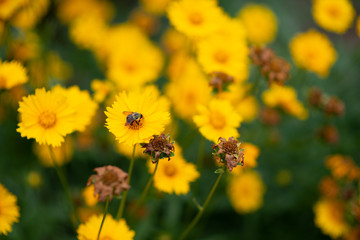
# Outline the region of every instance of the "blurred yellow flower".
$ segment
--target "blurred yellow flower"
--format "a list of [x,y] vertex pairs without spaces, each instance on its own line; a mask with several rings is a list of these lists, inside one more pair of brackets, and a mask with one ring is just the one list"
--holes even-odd
[[98,202],[98,196],[96,195],[94,195],[94,185],[92,184],[89,186],[85,187],[82,191],[82,196],[86,205],[90,207],[91,207],[95,206]]
[[96,15],[103,19],[103,20],[108,21],[113,18],[114,12],[114,7],[109,1],[105,0],[63,0],[58,3],[57,9],[57,15],[61,21],[65,23],[69,23],[77,18],[85,15],[89,16],[90,15]]
[[247,79],[249,73],[248,64],[249,62],[248,57],[249,51],[245,40],[242,41],[235,38],[228,38],[224,35],[215,35],[200,42],[198,48],[197,54],[198,56],[198,60],[201,65],[206,73],[217,72],[222,72],[233,77],[236,82],[243,81]]
[[186,36],[176,30],[172,28],[170,28],[163,34],[162,39],[162,44],[164,47],[167,53],[172,54],[177,52],[182,49],[184,49],[186,42]]
[[106,122],[106,126],[110,132],[114,134],[117,140],[121,143],[123,142],[129,145],[135,145],[133,144],[144,142],[155,134],[158,135],[163,132],[165,125],[170,121],[170,115],[166,110],[168,106],[165,106],[163,101],[159,100],[158,93],[152,88],[145,88],[137,91],[132,91],[128,93],[122,92],[117,96],[115,101],[111,107],[107,107],[107,111],[105,113],[107,117]]
[[225,15],[222,9],[217,5],[217,1],[213,0],[199,0],[195,1],[189,0],[172,1],[167,10],[169,20],[174,26],[177,30],[192,38],[204,37],[215,32],[222,24],[224,20]]
[[346,178],[351,181],[355,180],[360,179],[360,169],[356,164],[351,157],[338,154],[334,154],[336,155],[331,155],[326,158],[326,166],[331,170],[332,174],[336,180],[337,179]]
[[45,15],[48,10],[50,4],[50,0],[33,0],[29,1],[23,1],[23,6],[20,10],[16,12],[14,16],[12,17],[11,22],[14,26],[21,28],[28,29],[34,28],[35,26],[41,18]]
[[243,151],[244,155],[244,164],[242,168],[238,167],[233,169],[232,174],[238,174],[242,173],[243,170],[249,168],[253,168],[257,166],[257,159],[260,153],[260,148],[255,145],[251,143],[241,143],[241,148],[242,148],[245,150]]
[[2,234],[6,235],[10,232],[12,231],[12,226],[14,223],[19,221],[20,214],[19,212],[19,208],[17,205],[17,197],[12,194],[0,183],[0,234]]
[[357,33],[360,38],[360,15],[357,19],[356,23]]
[[[114,220],[110,214],[108,214],[105,219],[104,224],[101,231],[100,240],[117,240],[119,239],[124,240],[131,240],[135,237],[135,232],[129,228],[124,219]],[[78,227],[77,231],[78,237],[77,235],[78,240],[96,240],[101,222],[103,217],[102,215],[92,215],[86,223],[82,224]]]
[[9,19],[23,4],[25,2],[22,0],[12,0],[10,1],[1,1],[0,4],[0,19],[5,20]]
[[[200,175],[196,168],[194,164],[186,162],[186,160],[182,157],[181,152],[178,152],[176,147],[176,152],[174,157],[169,161],[165,159],[159,161],[158,168],[156,173],[154,177],[154,186],[159,190],[171,194],[181,195],[182,194],[187,194],[190,190],[190,183],[195,181]],[[152,161],[148,161],[149,172],[153,173],[155,165]]]
[[108,49],[107,74],[108,79],[114,81],[121,90],[129,90],[140,87],[149,82],[155,81],[161,71],[163,64],[163,56],[160,49],[150,42],[144,34],[136,27],[129,25],[121,25],[110,31],[109,41],[105,47]]
[[91,83],[91,88],[94,93],[93,96],[94,100],[99,103],[103,102],[106,98],[114,89],[114,87],[109,81],[105,80],[103,81],[98,79],[94,79]]
[[171,1],[172,0],[140,0],[140,2],[145,10],[150,13],[158,15],[160,15],[164,14],[166,9]]
[[166,95],[167,95],[172,103],[175,112],[181,117],[190,121],[197,112],[197,105],[200,104],[206,105],[211,96],[211,89],[208,81],[198,65],[193,59],[189,59],[185,64],[184,68],[181,75],[178,79],[169,82],[169,84],[165,88]]
[[51,91],[47,91],[43,88],[41,89],[36,89],[35,94],[24,97],[19,104],[18,112],[20,113],[20,122],[18,126],[17,132],[21,133],[21,137],[33,138],[40,144],[52,145],[54,147],[60,146],[64,140],[64,136],[74,131],[75,111],[69,103],[67,98],[63,94]]
[[[52,149],[54,156],[54,162],[55,160],[57,166],[61,166],[71,161],[74,150],[74,143],[73,139],[69,136],[67,136],[64,143],[60,144],[62,145],[57,147],[52,147]],[[41,164],[46,167],[54,167],[53,160],[50,154],[49,148],[47,145],[43,145],[36,143],[34,143],[33,148],[33,150],[35,154],[38,158]]]
[[313,0],[313,4],[312,13],[315,20],[318,25],[322,27],[326,30],[334,32],[340,34],[345,33],[348,28],[352,25],[355,15],[355,11],[350,0]]
[[250,43],[258,45],[263,45],[271,42],[275,39],[277,31],[277,20],[276,16],[271,9],[264,5],[258,4],[253,4],[251,3],[244,6],[238,14],[238,16],[242,21],[246,29],[248,39]]
[[26,179],[26,180],[29,186],[33,188],[37,188],[38,187],[42,184],[42,177],[40,173],[36,171],[31,171],[27,174]]
[[80,90],[78,86],[73,86],[66,89],[59,85],[58,85],[53,88],[54,92],[61,94],[66,97],[71,106],[75,111],[74,130],[82,132],[90,123],[95,114],[98,107],[97,103],[93,100],[92,100],[90,95],[87,90]]
[[38,57],[40,53],[40,40],[38,35],[34,32],[30,31],[26,31],[21,37],[14,39],[11,43],[11,51],[14,58],[15,59],[19,61],[24,62],[28,60],[33,59]]
[[315,224],[321,229],[323,233],[328,235],[335,239],[340,237],[344,235],[349,232],[349,227],[345,219],[344,210],[345,212],[344,204],[340,202],[335,200],[324,199],[317,202],[314,207],[315,219]]
[[[247,213],[252,212],[258,210],[262,206],[263,202],[263,196],[265,192],[265,186],[259,174],[255,171],[247,170],[238,175],[231,177],[230,181],[228,185],[227,193],[229,197],[230,201],[236,212],[240,213]],[[246,162],[246,155],[245,160]]]
[[0,89],[9,89],[17,85],[26,83],[28,81],[28,77],[26,71],[26,70],[22,65],[22,64],[16,61],[6,62],[7,61],[3,62],[0,61]]
[[317,31],[312,29],[304,33],[299,33],[291,40],[290,44],[290,48],[291,54],[295,63],[300,67],[307,69],[307,70],[316,73],[320,77],[326,77],[328,74],[331,67],[335,62],[337,57],[336,51],[327,36]]
[[301,120],[305,120],[308,116],[308,112],[307,111],[299,100],[297,100],[297,95],[295,89],[291,87],[276,85],[278,84],[272,84],[270,88],[266,90],[262,93],[262,99],[265,104],[270,107],[280,107],[284,109],[288,113],[296,117]]
[[198,113],[200,113],[192,118],[199,129],[200,133],[207,139],[216,143],[220,137],[226,138],[233,137],[237,138],[239,135],[237,128],[239,127],[242,120],[241,116],[234,110],[230,102],[226,100],[212,99],[209,103],[207,107],[203,105],[198,105]]

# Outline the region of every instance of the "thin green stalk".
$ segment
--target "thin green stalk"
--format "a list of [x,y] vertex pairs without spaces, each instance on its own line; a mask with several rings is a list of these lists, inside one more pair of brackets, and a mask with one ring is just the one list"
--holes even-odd
[[150,188],[153,182],[154,177],[157,170],[158,165],[159,163],[159,159],[156,163],[155,168],[153,172],[153,173],[149,179],[143,192],[141,196],[134,209],[134,212],[136,212],[139,207],[140,207],[142,203],[145,199]]
[[98,240],[100,239],[100,236],[101,232],[106,216],[108,212],[109,202],[110,202],[108,197],[107,196],[106,203],[104,213],[100,227],[98,232],[97,239]]
[[186,238],[189,233],[200,219],[203,213],[210,201],[219,183],[221,178],[223,175],[225,171],[221,173],[220,173],[207,198],[203,206],[202,206],[197,214],[190,224],[182,234],[179,239],[182,240]]
[[[126,201],[128,192],[128,190],[125,190],[123,193],[122,199],[121,200],[120,205],[118,210],[116,219],[120,219],[122,217],[125,206]],[[135,158],[135,154],[136,144],[134,144],[132,156],[130,163],[130,164],[128,172],[128,184],[130,184],[130,182],[132,174],[134,163]]]
[[51,157],[54,167],[60,180],[62,186],[64,190],[70,205],[71,209],[72,215],[71,219],[74,226],[76,228],[78,221],[78,219],[75,212],[75,208],[74,203],[72,199],[70,189],[64,173],[63,172],[61,167],[57,165],[55,158],[55,156],[53,150],[51,146],[49,146],[50,157]]

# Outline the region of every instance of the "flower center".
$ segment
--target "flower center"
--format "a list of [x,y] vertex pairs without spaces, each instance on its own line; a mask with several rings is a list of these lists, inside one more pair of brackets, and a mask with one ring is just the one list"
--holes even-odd
[[236,153],[238,149],[237,144],[235,141],[228,141],[223,144],[223,149],[224,149],[226,153],[231,154],[232,154]]
[[164,170],[165,175],[169,177],[170,177],[174,176],[177,172],[177,168],[172,164],[167,164]]
[[[133,112],[129,114],[128,114],[126,118],[126,121],[125,126],[127,126],[131,129],[133,130],[137,130],[141,128],[143,125],[143,121],[144,119],[142,114],[141,113]],[[127,113],[126,111],[125,113]]]
[[44,111],[39,115],[38,122],[43,128],[47,129],[53,127],[56,123],[57,119],[56,118],[56,114],[52,112],[46,111]]
[[159,137],[156,138],[155,137],[152,143],[153,145],[155,150],[157,151],[161,151],[165,149],[166,143],[166,139],[163,139]]
[[113,238],[108,236],[103,236],[105,237],[100,237],[100,240],[115,240]]
[[131,73],[135,72],[136,68],[136,67],[133,63],[127,62],[128,63],[124,63],[124,68],[126,72]]
[[111,170],[106,171],[101,177],[100,180],[104,185],[109,186],[111,185],[118,180],[118,175],[113,171]]
[[339,9],[335,6],[332,6],[328,8],[328,12],[331,17],[335,18],[339,17],[340,13]]
[[201,25],[203,21],[203,18],[201,14],[197,12],[194,12],[190,14],[189,18],[190,22],[194,25]]
[[0,5],[3,4],[4,4],[8,1],[6,0],[0,0]]
[[217,112],[213,112],[212,114],[211,112],[210,120],[210,124],[216,129],[220,129],[224,127],[226,123],[226,121],[225,117],[221,114]]
[[222,51],[219,51],[215,53],[214,56],[215,60],[219,63],[223,64],[227,62],[229,57],[228,54]]
[[[0,89],[5,88],[6,84],[6,78],[4,76],[0,76]],[[1,4],[1,0],[0,0],[0,4]]]

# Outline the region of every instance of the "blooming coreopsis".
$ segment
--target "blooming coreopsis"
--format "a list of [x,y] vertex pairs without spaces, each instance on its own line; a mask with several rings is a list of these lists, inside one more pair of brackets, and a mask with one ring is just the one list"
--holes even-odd
[[239,174],[241,173],[243,169],[252,168],[256,167],[257,165],[257,159],[260,153],[260,151],[259,147],[251,143],[241,143],[241,148],[244,149],[243,152],[244,156],[246,156],[246,161],[244,164],[242,168],[234,168],[232,172],[230,173],[235,174]]
[[146,88],[140,92],[141,91],[133,91],[128,93],[124,92],[120,93],[116,98],[116,100],[111,107],[108,107],[105,113],[107,115],[106,126],[115,136],[118,141],[126,143],[129,145],[144,142],[154,135],[159,134],[163,131],[165,125],[169,122],[170,118],[169,114],[166,110],[167,107],[158,99],[158,93],[151,88]]
[[19,215],[20,217],[19,208],[17,205],[17,197],[12,194],[0,183],[0,235],[3,234],[7,235],[8,233],[12,231],[12,226],[14,223],[19,221]]
[[[111,215],[107,215],[105,219],[99,240],[120,240],[118,239],[126,240],[132,240],[136,233],[132,230],[130,230],[124,219],[114,220]],[[78,240],[97,240],[98,233],[99,229],[102,219],[102,215],[92,215],[86,223],[82,224],[78,227],[77,231],[78,237],[77,235]]]
[[60,146],[64,140],[64,136],[70,133],[74,130],[75,112],[68,100],[66,96],[58,92],[51,91],[47,91],[43,88],[41,89],[36,89],[35,94],[24,97],[19,104],[20,122],[17,130],[21,135],[22,137],[33,138],[40,144],[44,144],[51,145],[55,147]]
[[337,57],[336,51],[327,36],[317,31],[312,29],[304,33],[299,33],[291,40],[290,45],[290,50],[294,61],[298,67],[304,68],[310,71],[315,73],[321,77],[325,77],[329,74],[330,69],[335,62]]
[[233,136],[234,138],[239,136],[237,129],[240,125],[242,119],[240,115],[235,112],[230,102],[226,100],[212,99],[207,107],[202,105],[198,105],[198,110],[199,114],[194,116],[193,119],[199,130],[202,135],[210,141],[217,142],[220,137],[228,138]]
[[355,11],[350,0],[313,0],[313,6],[312,13],[316,23],[322,27],[326,30],[334,32],[340,34],[345,33],[348,28],[352,25],[355,15]]
[[9,89],[17,85],[26,83],[28,81],[28,77],[25,69],[20,63],[16,61],[6,62],[7,61],[3,62],[0,61],[0,89]]

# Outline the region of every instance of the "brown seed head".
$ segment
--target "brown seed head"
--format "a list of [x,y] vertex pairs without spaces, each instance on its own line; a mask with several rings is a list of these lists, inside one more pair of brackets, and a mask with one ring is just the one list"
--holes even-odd
[[212,154],[214,155],[217,162],[222,163],[226,163],[226,166],[229,172],[231,172],[233,168],[240,164],[241,165],[245,164],[244,163],[244,154],[242,150],[240,148],[240,144],[234,137],[230,137],[227,141],[225,138],[220,137],[219,140],[220,142],[217,144],[212,146],[212,148],[216,151]]
[[152,157],[152,162],[155,163],[159,161],[157,160],[164,158],[168,158],[170,161],[170,157],[174,156],[174,152],[175,150],[174,146],[174,142],[170,143],[170,136],[165,136],[165,134],[160,134],[162,135],[153,135],[153,138],[148,142],[150,143],[142,143],[140,147],[145,148],[144,153]]
[[334,96],[327,101],[324,107],[325,114],[326,113],[330,115],[338,115],[336,116],[342,115],[345,111],[345,106],[343,102],[336,97]]
[[318,136],[327,143],[330,144],[334,144],[338,143],[339,139],[339,136],[338,131],[336,127],[331,125],[327,125],[323,127],[318,131]]
[[280,116],[277,110],[270,108],[263,108],[261,111],[260,116],[260,120],[265,124],[269,126],[273,126],[278,125],[281,119],[280,120]]
[[309,92],[308,96],[308,100],[311,106],[318,108],[321,107],[322,103],[323,94],[321,90],[319,88],[313,87]]
[[269,62],[275,55],[275,53],[270,48],[266,48],[258,46],[254,46],[250,48],[250,57],[253,63],[258,66],[262,66]]
[[210,75],[211,78],[209,84],[212,88],[217,90],[218,92],[222,92],[229,84],[234,82],[234,78],[233,77],[222,72],[212,72]]
[[131,187],[127,184],[128,174],[119,168],[114,166],[108,165],[109,166],[99,167],[94,169],[97,173],[96,175],[92,175],[88,180],[87,185],[94,184],[95,191],[94,192],[94,197],[99,193],[98,201],[105,201],[108,197],[110,201],[113,196],[119,196],[123,190],[127,190]]

